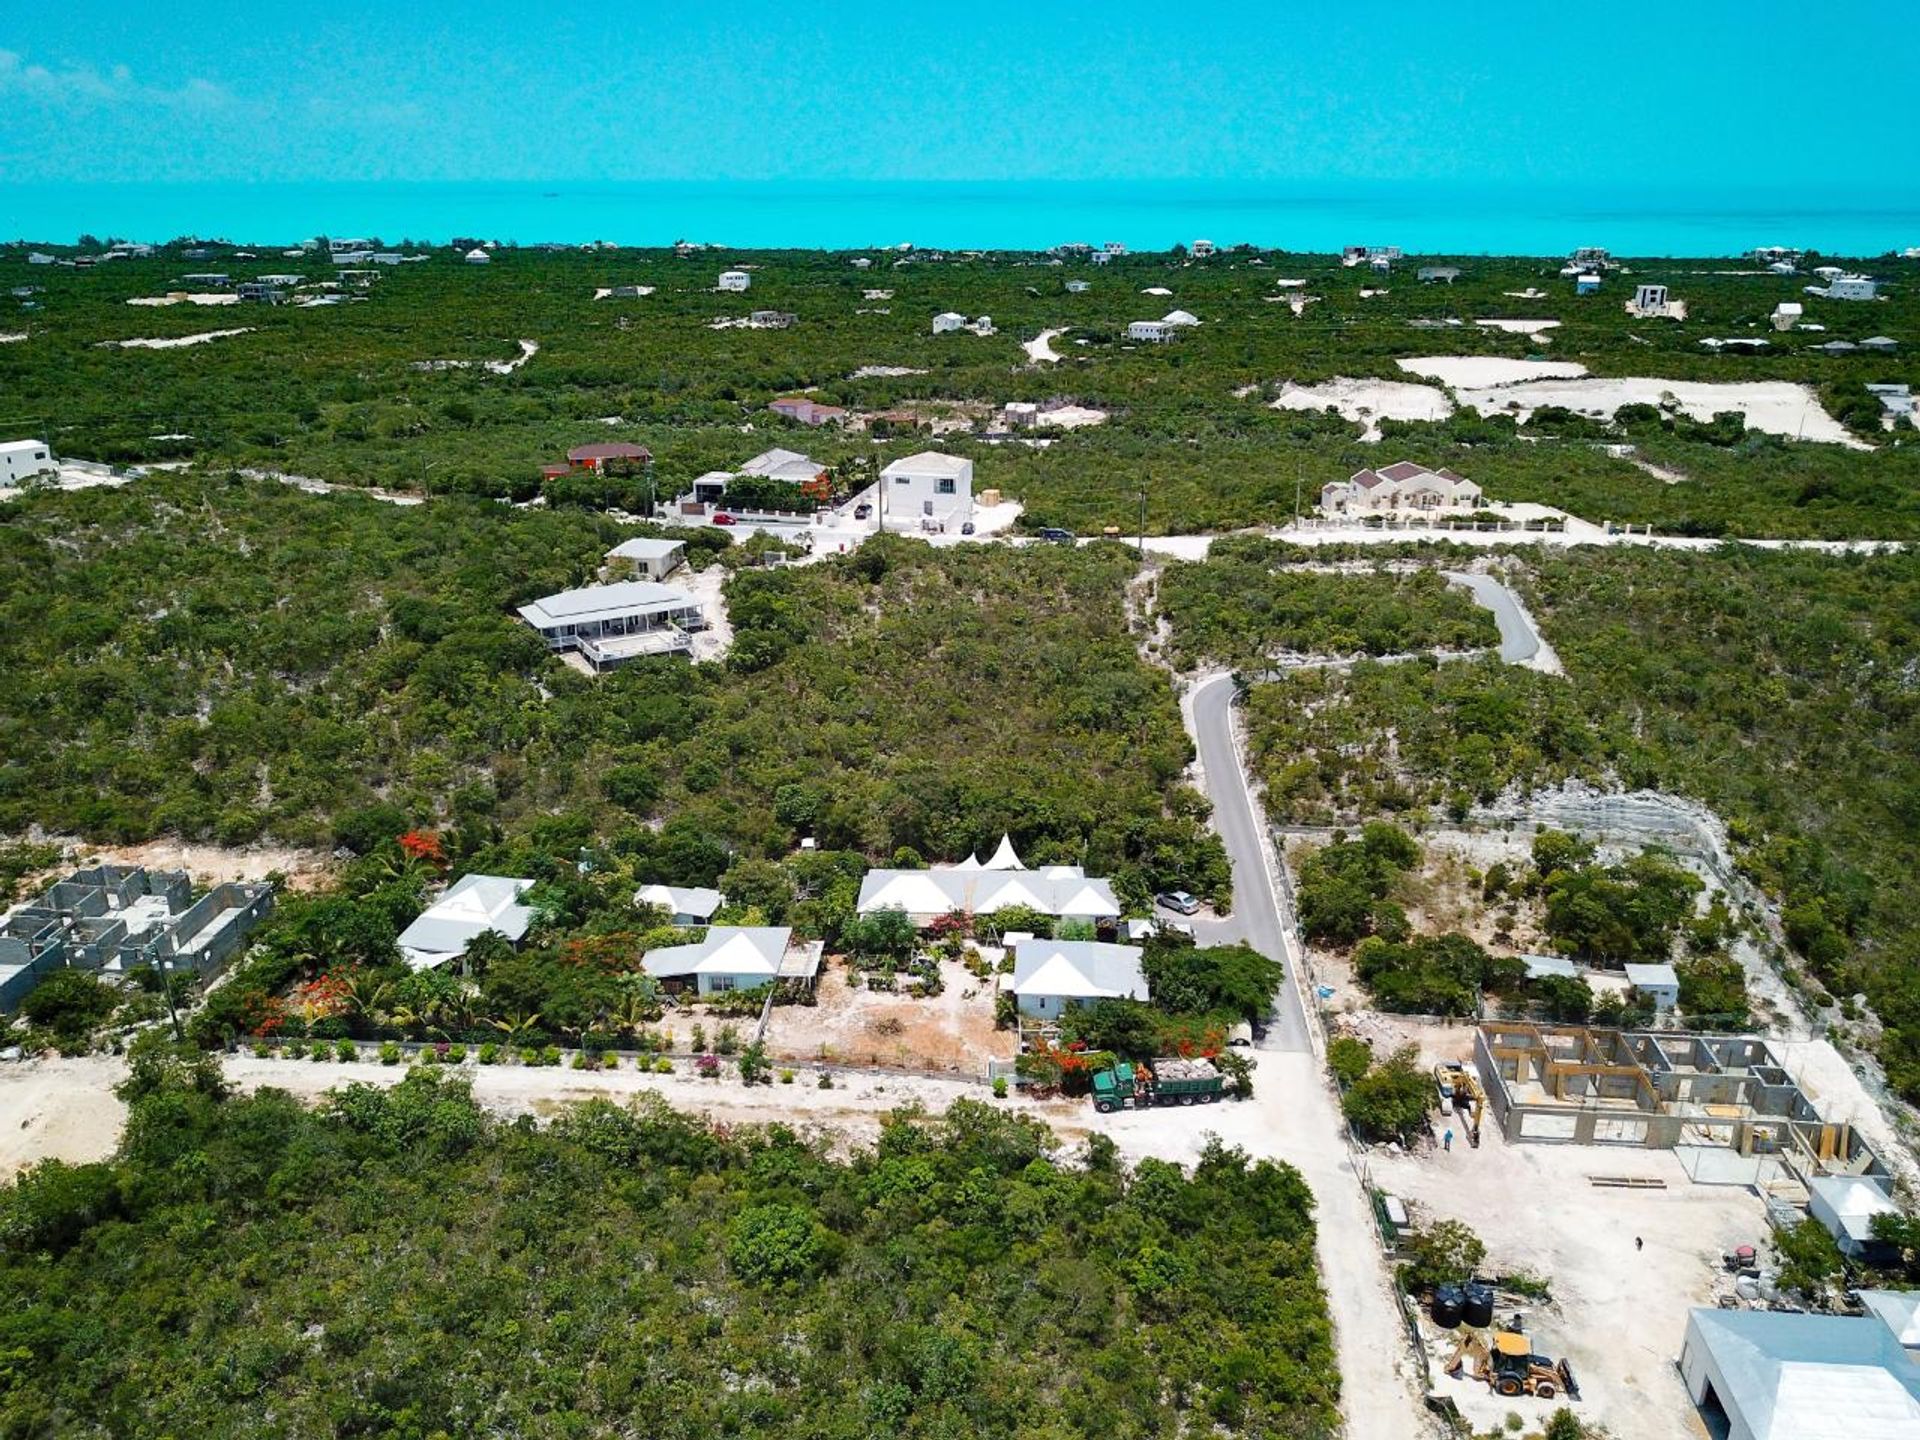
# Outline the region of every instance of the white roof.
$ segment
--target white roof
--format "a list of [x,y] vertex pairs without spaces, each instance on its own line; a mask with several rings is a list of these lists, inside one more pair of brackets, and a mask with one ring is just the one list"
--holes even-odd
[[1623,968],[1627,982],[1637,988],[1677,988],[1679,981],[1672,964],[1636,964],[1628,963]]
[[989,914],[1016,906],[1026,906],[1051,915],[1091,919],[1117,919],[1122,911],[1109,879],[1088,878],[1076,867],[1054,867],[1041,871],[946,866],[920,870],[877,869],[869,871],[862,881],[857,908],[861,915],[884,909],[900,909],[915,915],[939,915],[955,911]]
[[489,263],[491,258],[485,250],[479,248],[475,248],[466,253],[464,258],[471,263]]
[[964,323],[966,317],[956,312],[949,311],[938,314],[934,317],[935,321],[948,321]]
[[623,542],[608,552],[608,558],[620,558],[641,561],[665,559],[684,549],[684,541],[650,537],[634,537]]
[[957,478],[972,473],[972,462],[966,458],[932,451],[923,451],[893,462],[883,469],[883,475],[891,477],[897,474],[948,476]]
[[1873,1316],[1880,1320],[1904,1348],[1920,1348],[1920,1291],[1861,1290],[1856,1292],[1858,1298]]
[[399,935],[397,943],[407,961],[415,969],[431,968],[458,956],[481,934],[493,930],[516,943],[524,936],[533,916],[530,908],[518,902],[534,882],[526,879],[469,873],[458,880]]
[[740,466],[740,473],[803,483],[815,479],[823,469],[820,463],[799,452],[777,447],[761,453]]
[[1896,1213],[1898,1208],[1880,1185],[1858,1176],[1821,1176],[1808,1181],[1809,1194],[1835,1217],[1848,1239],[1864,1244],[1872,1239],[1871,1224],[1874,1216],[1884,1213]]
[[584,623],[621,617],[654,614],[695,607],[698,602],[684,589],[645,581],[625,581],[612,584],[584,587],[547,596],[520,607],[518,613],[537,628]]
[[48,448],[45,443],[37,440],[0,441],[0,453],[17,453],[46,451]]
[[1137,947],[1096,942],[1028,939],[1015,946],[1015,967],[1010,988],[1018,995],[1087,1000],[1114,998],[1149,999],[1148,987],[1141,968],[1141,952]]
[[1770,1312],[1694,1309],[1688,1324],[1717,1366],[1726,1389],[1718,1394],[1731,1415],[1744,1421],[1753,1440],[1909,1440],[1920,1431],[1920,1371],[1884,1324],[1875,1319]]
[[642,886],[635,894],[635,904],[661,907],[674,915],[687,914],[707,920],[719,908],[723,897],[717,889],[702,887],[678,887],[661,884]]
[[1551,975],[1575,979],[1578,975],[1578,968],[1571,960],[1560,957],[1526,955],[1521,957],[1526,965],[1526,979],[1536,979]]
[[675,978],[688,975],[713,974],[756,976],[771,980],[779,974],[791,934],[790,927],[713,926],[700,943],[659,948],[647,953],[642,962],[646,973],[657,978]]
[[1184,310],[1176,309],[1163,317],[1161,323],[1166,325],[1181,326],[1195,326],[1201,323],[1199,319],[1190,312]]
[[985,862],[983,868],[990,870],[1021,870],[1026,868],[1020,860],[1008,833],[1003,832],[1003,837],[991,858]]

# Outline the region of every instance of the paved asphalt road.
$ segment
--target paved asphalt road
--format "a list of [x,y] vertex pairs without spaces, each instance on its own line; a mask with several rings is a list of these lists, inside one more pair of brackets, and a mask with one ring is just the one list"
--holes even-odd
[[1510,589],[1492,576],[1465,572],[1444,572],[1449,581],[1470,591],[1476,603],[1493,613],[1500,635],[1500,659],[1508,664],[1528,664],[1540,653],[1543,643],[1528,614]]
[[1195,688],[1192,704],[1196,740],[1215,826],[1224,843],[1233,873],[1231,917],[1196,924],[1197,937],[1206,942],[1245,940],[1261,953],[1288,966],[1288,979],[1276,997],[1276,1016],[1260,1048],[1302,1052],[1311,1051],[1306,1019],[1294,973],[1296,961],[1291,945],[1288,918],[1282,915],[1261,844],[1260,820],[1235,743],[1232,720],[1234,688],[1231,676],[1219,676]]

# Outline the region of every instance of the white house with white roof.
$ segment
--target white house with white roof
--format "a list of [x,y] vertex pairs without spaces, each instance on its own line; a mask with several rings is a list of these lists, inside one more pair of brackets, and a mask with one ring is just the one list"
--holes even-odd
[[1161,324],[1175,329],[1195,327],[1202,323],[1195,315],[1182,309],[1175,309],[1162,318]]
[[1009,837],[1004,835],[996,852],[984,865],[975,855],[960,863],[915,870],[873,869],[862,880],[856,911],[864,915],[887,909],[901,909],[923,927],[950,913],[986,915],[1018,907],[1041,912],[1056,919],[1094,923],[1118,919],[1122,911],[1109,879],[1087,877],[1081,866],[1059,865],[1030,870],[1020,860]]
[[927,450],[892,462],[881,471],[882,520],[887,529],[902,531],[956,531],[973,517],[973,462],[965,458]]
[[[485,249],[475,247],[463,256],[465,263],[472,265],[485,265],[490,264],[491,256]],[[371,251],[364,254],[354,258],[372,260]],[[336,260],[341,257],[336,255]]]
[[670,574],[685,561],[685,545],[683,541],[654,537],[634,537],[622,542],[608,552],[606,557],[609,562],[627,562],[641,578],[657,581]]
[[1690,1311],[1680,1361],[1682,1379],[1712,1433],[1728,1440],[1910,1440],[1920,1433],[1920,1367],[1879,1312],[1862,1317],[1699,1308]]
[[646,581],[624,581],[558,592],[518,608],[519,616],[539,632],[552,651],[576,651],[596,673],[643,655],[678,653],[691,650],[691,632],[706,628],[698,600],[684,589]]
[[700,942],[654,949],[642,958],[643,972],[671,987],[694,987],[700,995],[758,988],[786,978],[810,982],[817,977],[822,945],[817,941],[793,945],[791,927],[712,926]]
[[1883,1186],[1871,1179],[1858,1176],[1837,1175],[1815,1177],[1808,1182],[1809,1214],[1829,1230],[1842,1254],[1852,1258],[1860,1258],[1877,1244],[1872,1234],[1872,1221],[1881,1214],[1898,1214],[1898,1209]]
[[730,269],[720,273],[717,280],[717,289],[727,292],[745,292],[750,288],[751,276],[745,271],[737,269]]
[[1643,964],[1629,963],[1623,967],[1626,980],[1631,988],[1651,1002],[1656,1011],[1672,1010],[1679,1002],[1679,980],[1672,964]]
[[723,901],[722,893],[710,887],[680,887],[661,884],[651,884],[640,888],[635,894],[635,903],[667,911],[673,924],[685,926],[705,925],[709,923]]
[[469,873],[455,882],[399,935],[397,944],[406,963],[415,970],[436,968],[463,956],[470,944],[483,933],[496,932],[515,945],[524,937],[534,913],[521,899],[534,883],[529,879]]
[[1023,938],[1014,947],[1015,968],[1004,987],[1016,996],[1017,1008],[1024,1014],[1051,1019],[1058,1018],[1067,1008],[1097,1003],[1109,999],[1149,1000],[1150,994],[1141,963],[1142,951],[1135,946],[1097,942]]
[[1170,324],[1164,320],[1145,320],[1130,322],[1127,327],[1127,338],[1134,341],[1150,343],[1163,343],[1174,338],[1180,327]]
[[59,466],[46,442],[35,440],[0,442],[0,489],[16,487],[37,475],[57,475]]

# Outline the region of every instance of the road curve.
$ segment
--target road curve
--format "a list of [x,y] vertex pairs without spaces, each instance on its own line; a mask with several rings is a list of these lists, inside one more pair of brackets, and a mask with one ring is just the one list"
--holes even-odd
[[1500,634],[1500,658],[1505,662],[1551,673],[1561,673],[1558,658],[1539,632],[1535,622],[1518,597],[1507,585],[1489,575],[1460,571],[1444,571],[1446,580],[1469,591],[1475,602],[1492,613]]
[[1244,940],[1262,954],[1285,964],[1288,978],[1275,998],[1276,1017],[1261,1048],[1310,1053],[1312,1047],[1298,983],[1298,959],[1292,944],[1291,917],[1284,914],[1273,881],[1263,837],[1263,825],[1242,764],[1233,725],[1234,682],[1230,675],[1219,675],[1196,686],[1191,697],[1191,722],[1216,831],[1220,834],[1232,868],[1232,916],[1196,927],[1199,938],[1210,941]]

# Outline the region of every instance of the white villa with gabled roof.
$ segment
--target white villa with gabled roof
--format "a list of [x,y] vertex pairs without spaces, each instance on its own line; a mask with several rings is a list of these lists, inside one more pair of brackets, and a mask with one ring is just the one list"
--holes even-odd
[[658,948],[642,957],[643,972],[673,988],[694,987],[700,995],[758,988],[782,980],[813,981],[817,976],[823,946],[820,941],[793,943],[791,927],[711,926],[699,942]]
[[862,916],[891,908],[904,911],[923,927],[950,913],[986,915],[1014,908],[1027,908],[1057,919],[1093,923],[1117,919],[1122,910],[1109,879],[1088,877],[1080,866],[1058,865],[1028,870],[1006,835],[992,857],[983,864],[975,855],[958,864],[916,869],[873,869],[863,878],[856,909]]
[[1016,996],[1017,1008],[1024,1014],[1055,1020],[1068,1008],[1111,999],[1150,1000],[1150,990],[1142,968],[1142,951],[1135,946],[1089,941],[1065,941],[1027,937],[1014,944],[1015,969],[1003,987]]

